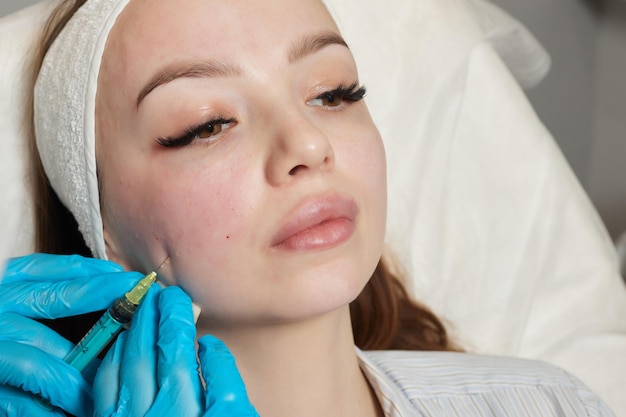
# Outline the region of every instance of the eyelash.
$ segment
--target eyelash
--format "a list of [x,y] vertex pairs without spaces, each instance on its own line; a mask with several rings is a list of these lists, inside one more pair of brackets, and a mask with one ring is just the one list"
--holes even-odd
[[187,128],[183,134],[177,137],[158,138],[155,142],[164,147],[182,147],[191,144],[194,140],[199,139],[202,132],[213,130],[216,126],[222,126],[222,125],[235,123],[235,119],[231,118],[219,117],[218,118]]
[[[365,97],[366,93],[366,88],[363,86],[359,86],[357,82],[355,82],[346,88],[344,85],[339,85],[336,89],[329,91],[323,93],[311,100],[307,101],[307,104],[312,104],[314,100],[324,100],[332,102],[337,98],[351,102],[356,102],[361,100]],[[325,107],[330,107],[330,108],[339,106],[342,103],[340,102],[336,105],[325,105]]]
[[[188,145],[200,138],[201,133],[206,131],[211,132],[216,126],[220,126],[236,123],[234,118],[219,117],[206,122],[192,126],[186,129],[182,135],[175,137],[169,137],[159,138],[155,141],[160,145],[169,148],[183,147]],[[347,87],[342,84],[333,90],[324,92],[311,100],[307,101],[307,104],[312,104],[314,100],[328,101],[332,103],[337,97],[342,100],[336,105],[324,105],[330,108],[337,107],[342,104],[343,100],[350,102],[356,102],[361,100],[365,97],[366,89],[363,85],[359,87],[357,82],[355,82]],[[219,131],[215,136],[219,135]]]

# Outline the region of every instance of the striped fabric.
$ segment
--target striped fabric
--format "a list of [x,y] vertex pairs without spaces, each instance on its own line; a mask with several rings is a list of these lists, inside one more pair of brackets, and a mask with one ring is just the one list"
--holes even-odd
[[361,351],[357,349],[361,367],[377,395],[386,417],[438,416],[455,417],[576,417],[580,416],[605,417],[613,415],[606,405],[580,381],[560,368],[541,362],[515,358],[445,352]]

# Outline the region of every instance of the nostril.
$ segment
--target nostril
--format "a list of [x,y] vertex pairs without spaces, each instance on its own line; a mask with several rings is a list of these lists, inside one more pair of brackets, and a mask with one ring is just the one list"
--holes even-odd
[[296,175],[299,171],[306,169],[306,166],[304,165],[298,165],[294,167],[289,171],[289,175],[294,176],[292,175]]

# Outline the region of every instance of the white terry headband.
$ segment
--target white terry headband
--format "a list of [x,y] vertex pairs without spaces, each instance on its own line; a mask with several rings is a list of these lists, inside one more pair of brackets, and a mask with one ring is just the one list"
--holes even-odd
[[36,142],[46,175],[60,199],[75,217],[85,242],[95,257],[106,260],[106,255],[100,206],[95,151],[95,105],[98,75],[105,44],[109,33],[117,18],[130,0],[88,0],[73,16],[54,42],[45,57],[34,90],[34,115]]

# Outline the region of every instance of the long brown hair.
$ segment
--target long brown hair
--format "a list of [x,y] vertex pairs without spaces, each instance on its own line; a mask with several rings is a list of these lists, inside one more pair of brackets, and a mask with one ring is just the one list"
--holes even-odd
[[[436,315],[426,308],[411,299],[400,279],[391,270],[382,258],[364,290],[350,306],[351,315],[356,345],[362,349],[445,350],[458,350],[449,339],[445,327]],[[32,96],[27,111],[31,140],[30,149],[35,210],[36,251],[59,254],[71,254],[75,253],[90,256],[73,216],[62,204],[53,190],[44,172],[34,140]],[[65,0],[54,10],[43,29],[42,36],[33,60],[31,73],[33,86],[45,54],[67,22],[87,0]],[[74,318],[49,324],[74,341],[91,325],[96,315],[88,315],[81,318]]]

